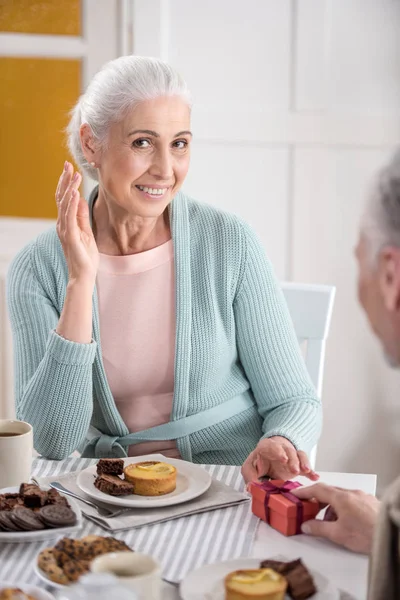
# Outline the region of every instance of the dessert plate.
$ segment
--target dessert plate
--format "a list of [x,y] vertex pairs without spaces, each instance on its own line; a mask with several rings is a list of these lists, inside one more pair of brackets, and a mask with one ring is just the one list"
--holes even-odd
[[6,581],[0,581],[0,592],[7,588],[17,588],[21,590],[26,594],[28,594],[36,600],[55,600],[53,595],[49,592],[36,586],[28,584],[22,583],[18,583]]
[[211,484],[212,479],[210,474],[200,466],[182,460],[170,458],[159,454],[149,454],[149,455],[130,457],[124,459],[124,465],[147,461],[155,461],[166,462],[177,468],[177,477],[176,488],[173,492],[159,496],[141,496],[133,494],[119,497],[103,493],[94,486],[94,482],[96,475],[96,464],[80,472],[77,478],[77,483],[80,489],[94,500],[122,507],[137,508],[156,508],[174,505],[186,502],[195,498],[207,491]]
[[[205,565],[189,573],[182,581],[179,589],[182,600],[225,600],[224,579],[226,575],[233,571],[241,569],[250,569],[259,568],[260,562],[268,557],[265,556],[261,559],[235,559],[215,564]],[[339,590],[329,582],[325,576],[318,572],[310,570],[317,589],[317,593],[310,597],[310,600],[340,600],[340,595]],[[285,600],[290,600],[289,596],[285,595]],[[279,557],[278,560],[286,560]]]
[[[0,530],[0,543],[10,543],[31,542],[35,542],[54,538],[58,536],[62,536],[67,535],[76,530],[82,527],[82,516],[80,508],[76,501],[69,497],[66,497],[71,508],[76,515],[77,521],[75,525],[67,527],[60,527],[34,531],[12,531],[8,532]],[[0,494],[9,493],[15,493],[19,491],[19,486],[0,489]],[[46,486],[40,486],[44,489]]]

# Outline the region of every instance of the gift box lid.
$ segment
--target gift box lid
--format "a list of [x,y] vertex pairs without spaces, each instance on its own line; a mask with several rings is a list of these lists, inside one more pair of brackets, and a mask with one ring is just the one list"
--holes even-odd
[[[270,493],[268,505],[269,510],[274,511],[288,518],[295,518],[297,514],[297,504],[280,493]],[[293,484],[297,487],[301,487],[302,484],[293,481],[287,482],[283,480],[272,480],[261,483],[252,482],[250,486],[250,492],[254,500],[263,503],[265,502],[265,498],[269,488],[276,487],[281,488],[287,483]],[[315,517],[321,508],[319,502],[316,500],[302,500],[301,502],[303,506],[303,518]]]

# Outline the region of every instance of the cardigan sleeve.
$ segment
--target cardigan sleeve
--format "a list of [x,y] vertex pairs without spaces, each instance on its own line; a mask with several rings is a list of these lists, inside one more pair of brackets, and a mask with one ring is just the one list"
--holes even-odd
[[31,256],[35,245],[31,243],[18,254],[10,267],[7,279],[7,299],[13,337],[15,376],[15,398],[17,418],[29,422],[33,428],[35,449],[46,458],[59,460],[65,458],[80,446],[84,440],[89,426],[93,410],[92,389],[92,367],[96,351],[96,343],[82,344],[65,340],[55,332],[59,317],[58,311],[46,294],[33,268]]
[[255,234],[247,225],[242,223],[245,246],[243,270],[234,302],[237,346],[240,360],[250,383],[263,423],[263,437],[282,436],[290,440],[297,449],[310,452],[317,441],[322,427],[322,407],[308,374],[294,330],[283,294],[263,249]]

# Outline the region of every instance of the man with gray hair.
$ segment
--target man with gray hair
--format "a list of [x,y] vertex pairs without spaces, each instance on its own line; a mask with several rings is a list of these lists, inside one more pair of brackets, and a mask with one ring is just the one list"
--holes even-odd
[[[381,171],[361,222],[360,235],[355,254],[358,264],[358,298],[373,331],[381,342],[386,359],[390,366],[400,367],[400,149]],[[321,483],[293,491],[301,499],[315,498],[328,507],[324,520],[312,520],[302,524],[303,533],[328,539],[353,551],[368,554],[372,551],[373,557],[370,573],[369,599],[374,600],[388,600],[400,598],[399,542],[400,511],[400,478],[394,482],[385,495],[382,503],[372,496],[359,491],[346,490]]]

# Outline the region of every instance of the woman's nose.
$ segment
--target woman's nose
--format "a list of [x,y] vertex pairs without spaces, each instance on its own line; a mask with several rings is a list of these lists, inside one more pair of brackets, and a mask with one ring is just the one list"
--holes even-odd
[[151,166],[150,173],[165,181],[170,180],[173,174],[173,160],[171,155],[169,151],[159,151],[154,157],[153,163]]

